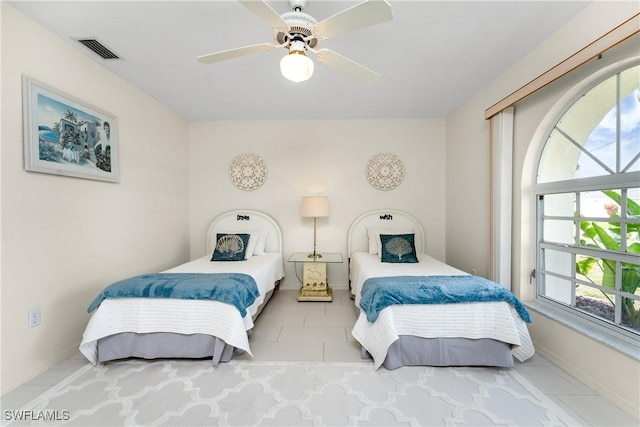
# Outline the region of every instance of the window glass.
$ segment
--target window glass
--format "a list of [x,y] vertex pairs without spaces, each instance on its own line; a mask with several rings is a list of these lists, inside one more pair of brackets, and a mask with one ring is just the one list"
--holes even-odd
[[[640,188],[635,188],[627,190],[627,219],[630,221],[626,224],[627,230],[625,234],[626,238],[625,252],[627,253],[636,255],[640,257],[640,192]],[[637,272],[640,280],[640,268]],[[638,263],[640,264],[640,259],[639,257]]]
[[549,194],[544,197],[544,212],[545,216],[551,216],[574,217],[576,208],[575,204],[576,198],[575,193],[563,193],[561,194]]
[[545,220],[543,225],[543,240],[547,242],[552,242],[564,244],[573,244],[575,240],[574,223],[573,221],[550,220]]
[[[551,131],[542,154],[538,172],[538,183],[559,181],[568,179],[593,177],[640,170],[640,158],[638,154],[640,147],[640,90],[637,85],[640,80],[640,67],[634,67],[606,80],[579,98],[566,112]],[[618,92],[621,98],[618,103]]]
[[562,277],[571,277],[572,271],[571,266],[572,262],[572,258],[571,254],[548,249],[544,251],[543,259],[544,257],[544,289],[541,291],[544,296],[567,304],[571,304],[572,296],[571,291],[572,283]]
[[578,294],[576,297],[576,308],[587,313],[612,322],[615,322],[615,296],[609,292],[604,291],[582,285],[579,285],[576,292]]
[[548,184],[536,187],[538,203],[538,258],[537,297],[559,304],[567,310],[579,312],[596,322],[619,327],[635,338],[640,338],[640,174],[640,66],[635,66],[608,77],[587,91],[572,104],[549,132],[547,141],[541,155],[538,170],[538,184]]
[[621,166],[621,172],[640,171],[640,156],[638,156],[640,143],[640,88],[638,88],[638,82],[640,82],[640,67],[634,67],[621,73],[620,76],[621,91],[625,94],[621,102],[621,116],[620,120],[621,144],[621,157],[623,160]]
[[579,115],[574,115],[574,121],[579,122],[579,116],[591,116],[591,122],[597,122],[592,129],[584,129],[583,132],[590,131],[585,140],[581,142],[582,149],[578,161],[575,178],[598,176],[615,173],[616,169],[616,144],[617,132],[616,119],[617,115],[616,98],[617,77],[613,76],[590,91],[576,103],[583,106],[582,110]]

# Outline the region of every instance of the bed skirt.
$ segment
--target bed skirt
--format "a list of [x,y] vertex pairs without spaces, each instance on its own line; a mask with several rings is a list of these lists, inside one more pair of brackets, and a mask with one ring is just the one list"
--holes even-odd
[[156,359],[161,358],[211,358],[214,364],[227,362],[237,355],[245,352],[227,344],[220,338],[204,334],[195,334],[187,335],[172,333],[148,333],[144,334],[132,333],[121,333],[103,338],[98,341],[98,362],[103,362],[128,358]]
[[[405,366],[480,366],[513,367],[514,363],[510,345],[501,341],[487,338],[478,339],[456,338],[423,338],[410,335],[401,335],[389,348],[383,366],[390,370]],[[363,358],[372,358],[363,346],[361,352]]]

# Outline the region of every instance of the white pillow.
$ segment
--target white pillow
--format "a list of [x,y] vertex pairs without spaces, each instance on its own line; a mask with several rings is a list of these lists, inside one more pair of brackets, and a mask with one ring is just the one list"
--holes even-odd
[[381,245],[380,234],[394,235],[397,234],[410,234],[414,233],[413,228],[398,229],[394,229],[377,227],[367,227],[368,238],[369,254],[376,255],[381,255]]
[[249,239],[247,244],[247,248],[245,252],[245,257],[244,259],[246,260],[250,258],[255,255],[255,251],[258,240],[258,235],[254,232],[250,232]]
[[376,242],[376,233],[377,227],[367,227],[368,241],[368,253],[372,255],[374,255],[378,253],[378,245]]
[[268,234],[268,230],[264,229],[266,230],[261,230],[256,232],[252,232],[251,236],[253,237],[255,235],[257,239],[255,248],[253,254],[253,255],[257,256],[264,255],[265,253],[266,239]]

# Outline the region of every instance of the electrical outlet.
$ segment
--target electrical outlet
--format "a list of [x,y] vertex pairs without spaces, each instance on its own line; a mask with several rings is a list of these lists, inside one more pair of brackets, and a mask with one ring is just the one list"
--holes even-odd
[[28,326],[29,328],[33,328],[40,325],[41,321],[41,312],[40,308],[35,308],[31,310],[30,310],[28,314]]
[[477,271],[474,267],[472,270],[471,268],[471,274],[473,275],[477,275]]

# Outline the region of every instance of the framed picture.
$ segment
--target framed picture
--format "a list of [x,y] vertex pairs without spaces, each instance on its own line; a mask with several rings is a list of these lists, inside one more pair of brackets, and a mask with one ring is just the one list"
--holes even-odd
[[22,79],[23,90],[24,154],[25,169],[29,171],[114,182],[118,182],[117,145],[117,120],[115,116],[60,92],[24,75]]

